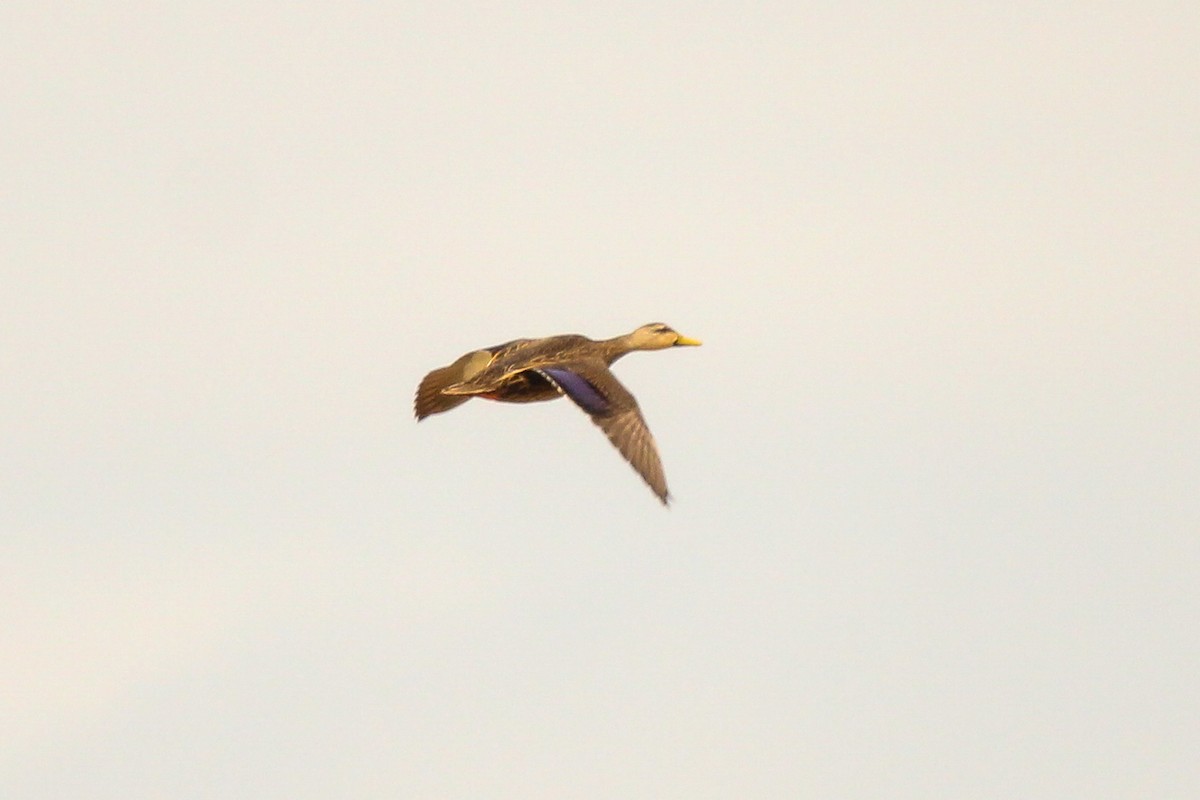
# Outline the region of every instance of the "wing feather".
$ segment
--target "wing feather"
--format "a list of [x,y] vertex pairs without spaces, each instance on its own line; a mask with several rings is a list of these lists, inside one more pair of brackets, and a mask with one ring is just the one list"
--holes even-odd
[[664,504],[670,499],[663,468],[654,439],[645,422],[635,398],[617,379],[602,361],[557,364],[539,370],[579,406],[606,435],[619,452],[633,467]]

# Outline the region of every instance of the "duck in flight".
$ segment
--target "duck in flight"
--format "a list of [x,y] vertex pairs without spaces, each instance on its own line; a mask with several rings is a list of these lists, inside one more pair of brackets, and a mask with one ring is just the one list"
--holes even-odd
[[415,396],[415,416],[419,420],[436,413],[448,411],[475,397],[505,402],[533,402],[551,400],[565,394],[592,419],[665,505],[669,494],[658,450],[633,395],[619,382],[609,368],[616,360],[633,351],[700,345],[700,341],[683,336],[663,323],[650,323],[628,334],[601,341],[574,334],[535,339],[521,339],[467,353],[448,366],[433,370],[421,381]]

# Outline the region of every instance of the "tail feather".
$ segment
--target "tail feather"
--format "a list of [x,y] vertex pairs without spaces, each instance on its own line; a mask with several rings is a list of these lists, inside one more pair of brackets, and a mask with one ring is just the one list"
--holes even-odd
[[491,354],[487,351],[474,351],[463,356],[448,366],[436,369],[427,374],[418,387],[414,403],[415,417],[420,420],[430,415],[450,410],[468,401],[472,395],[443,395],[443,390],[461,382],[478,373],[491,359]]

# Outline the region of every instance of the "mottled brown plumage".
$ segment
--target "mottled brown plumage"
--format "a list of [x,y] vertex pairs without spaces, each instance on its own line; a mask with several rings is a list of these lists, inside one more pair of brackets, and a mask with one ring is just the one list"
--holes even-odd
[[537,339],[521,339],[465,354],[449,366],[431,371],[419,384],[414,403],[417,420],[449,410],[476,396],[503,402],[533,402],[551,400],[565,393],[586,413],[630,463],[665,505],[669,496],[663,468],[653,438],[633,397],[609,370],[610,365],[628,352],[701,344],[660,323],[651,323],[623,336],[599,341],[573,334]]

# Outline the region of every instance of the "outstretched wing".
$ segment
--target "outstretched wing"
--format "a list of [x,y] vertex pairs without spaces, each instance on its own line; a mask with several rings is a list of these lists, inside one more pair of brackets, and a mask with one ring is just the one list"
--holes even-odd
[[616,378],[602,361],[558,364],[539,368],[538,372],[547,378],[589,415],[664,504],[668,502],[669,494],[661,461],[652,435],[647,427],[634,397]]

